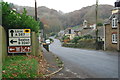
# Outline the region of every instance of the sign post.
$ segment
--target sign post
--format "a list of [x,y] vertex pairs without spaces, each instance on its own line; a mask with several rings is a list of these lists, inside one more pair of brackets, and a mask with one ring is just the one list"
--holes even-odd
[[27,53],[31,52],[31,30],[29,29],[9,29],[9,40],[8,53]]

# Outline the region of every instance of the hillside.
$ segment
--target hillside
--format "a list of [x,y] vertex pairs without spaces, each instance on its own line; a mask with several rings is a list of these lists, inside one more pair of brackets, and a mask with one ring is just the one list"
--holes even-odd
[[[43,6],[39,7],[38,8],[38,17],[40,20],[41,21],[45,24],[45,29],[46,27],[47,32],[51,32],[52,31],[57,32],[62,29],[65,29],[67,27],[72,27],[77,25],[81,25],[84,19],[85,21],[85,19],[91,24],[95,23],[95,5],[93,5],[91,6],[83,7],[82,9],[78,10],[68,13],[64,14],[66,13],[62,13],[60,10],[59,12],[53,9],[49,9],[49,8]],[[98,14],[99,22],[103,22],[107,19],[108,19],[111,14],[111,9],[114,7],[110,5],[99,5]],[[18,12],[22,12],[24,7],[25,9],[26,7],[26,9],[28,13],[28,15],[34,16],[34,8],[32,7],[14,6],[17,8]]]
[[[77,10],[73,12],[66,14],[64,15],[66,15],[68,19],[67,20],[67,24],[68,24],[72,26],[78,25],[82,24],[83,20],[86,20],[91,24],[95,23],[95,5],[90,6],[86,7],[85,7],[79,10]],[[108,19],[111,14],[111,9],[112,11],[113,6],[109,5],[100,5],[98,9],[98,16],[99,22],[103,22],[107,19]]]

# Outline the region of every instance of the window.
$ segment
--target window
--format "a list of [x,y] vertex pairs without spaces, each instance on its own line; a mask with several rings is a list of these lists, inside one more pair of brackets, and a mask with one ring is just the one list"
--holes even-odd
[[117,34],[112,34],[112,43],[117,43]]
[[69,29],[69,34],[71,34],[71,29]]
[[117,26],[117,20],[118,19],[114,18],[112,20],[112,28],[116,28]]

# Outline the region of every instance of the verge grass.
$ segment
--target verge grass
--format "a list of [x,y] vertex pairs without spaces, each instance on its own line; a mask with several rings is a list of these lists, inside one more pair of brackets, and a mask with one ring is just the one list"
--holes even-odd
[[37,72],[38,68],[38,64],[39,64],[37,60],[33,58],[30,58],[26,56],[8,56],[6,59],[5,63],[3,64],[2,71],[2,77],[5,78],[36,78],[38,76]]

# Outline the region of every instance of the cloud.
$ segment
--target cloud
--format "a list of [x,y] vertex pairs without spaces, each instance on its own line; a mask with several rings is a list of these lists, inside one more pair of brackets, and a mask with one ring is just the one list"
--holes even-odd
[[[60,10],[64,12],[69,12],[80,9],[83,7],[89,6],[95,4],[96,2],[96,0],[37,0],[37,5],[40,6],[45,6],[49,8],[54,8],[52,9]],[[34,7],[34,0],[5,0],[3,1],[10,2],[11,2],[18,5],[26,6],[30,6]],[[107,4],[114,5],[115,0],[99,0],[99,4]]]

